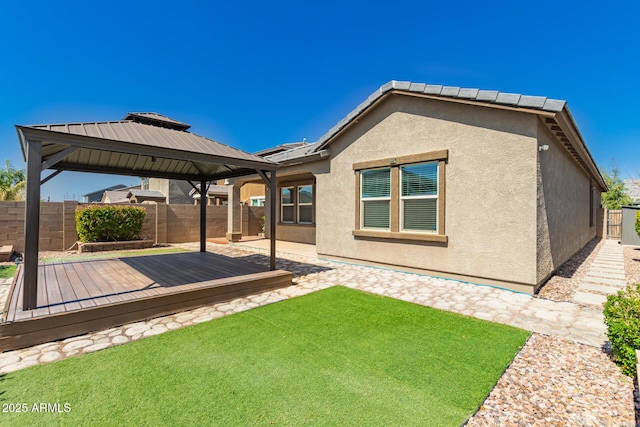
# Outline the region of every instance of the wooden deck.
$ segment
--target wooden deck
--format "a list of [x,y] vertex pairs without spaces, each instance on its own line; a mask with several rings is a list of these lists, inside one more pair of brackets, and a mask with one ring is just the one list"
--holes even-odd
[[23,285],[22,268],[18,273],[12,290],[9,295],[0,325],[0,351],[15,349],[117,326],[122,324],[169,314],[292,284],[292,274],[283,270],[269,271],[266,267],[211,253],[189,252],[183,253],[49,263],[38,265],[38,280],[37,309],[22,311]]

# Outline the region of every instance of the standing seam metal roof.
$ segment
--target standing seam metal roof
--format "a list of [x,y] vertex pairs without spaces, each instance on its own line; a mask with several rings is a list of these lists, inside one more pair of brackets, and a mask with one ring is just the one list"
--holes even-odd
[[17,126],[24,154],[26,160],[26,139],[37,139],[42,141],[42,160],[46,161],[72,146],[79,148],[68,154],[49,169],[86,171],[181,179],[218,179],[255,173],[255,169],[273,170],[277,167],[273,162],[187,131],[124,120],[123,121],[55,124],[24,126]]

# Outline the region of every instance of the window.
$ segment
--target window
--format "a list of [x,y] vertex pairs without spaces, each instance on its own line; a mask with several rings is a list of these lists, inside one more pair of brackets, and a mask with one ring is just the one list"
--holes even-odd
[[265,196],[251,196],[250,199],[250,205],[253,206],[258,206],[262,207],[265,206]]
[[355,171],[357,186],[356,219],[353,235],[357,237],[427,241],[446,243],[448,239],[445,233],[444,196],[445,166],[448,159],[448,149],[432,152],[357,163],[352,166]]
[[401,231],[436,232],[437,228],[437,209],[438,187],[438,162],[430,162],[421,164],[409,165],[400,167],[401,175],[401,216],[402,220]]
[[303,224],[313,224],[313,185],[306,185],[304,186],[298,186],[298,223]]
[[294,223],[294,187],[282,187],[281,190],[281,222],[286,223]]
[[141,190],[149,190],[149,178],[142,178],[141,181]]
[[361,210],[361,219],[362,227],[366,229],[390,229],[390,201],[391,197],[390,188],[390,168],[362,171],[361,176],[361,201],[362,205]]
[[314,185],[311,183],[302,182],[297,185],[293,185],[285,187],[281,187],[281,201],[280,199],[281,211],[280,222],[290,224],[310,225],[314,223]]

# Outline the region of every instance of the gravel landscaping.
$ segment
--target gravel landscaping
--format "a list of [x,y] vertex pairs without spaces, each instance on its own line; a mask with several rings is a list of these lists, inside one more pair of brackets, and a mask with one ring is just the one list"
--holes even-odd
[[550,279],[538,291],[537,296],[543,298],[558,301],[572,301],[573,296],[582,279],[588,271],[591,263],[604,243],[605,239],[594,238],[582,249],[562,265]]

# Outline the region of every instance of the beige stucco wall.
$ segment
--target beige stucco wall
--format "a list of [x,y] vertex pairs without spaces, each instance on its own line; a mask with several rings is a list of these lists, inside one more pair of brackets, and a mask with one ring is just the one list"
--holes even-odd
[[[539,145],[549,145],[549,150],[538,152],[538,165],[537,178],[538,182],[537,207],[538,242],[537,247],[537,282],[543,282],[555,270],[592,239],[596,237],[598,217],[601,213],[599,192],[589,190],[593,184],[586,172],[577,165],[573,159],[544,125],[539,122],[538,127]],[[589,197],[593,197],[593,224],[591,225],[589,212],[590,204]]]
[[[537,281],[536,268],[536,191],[537,119],[535,115],[504,110],[396,95],[389,98],[337,138],[329,147],[331,152],[330,171],[316,175],[317,253],[325,255],[363,260],[473,277],[477,283],[496,281],[513,283],[512,288],[530,291]],[[449,159],[446,168],[446,233],[449,243],[394,241],[379,239],[355,238],[352,234],[355,221],[355,181],[353,163],[428,152],[449,149]]]

